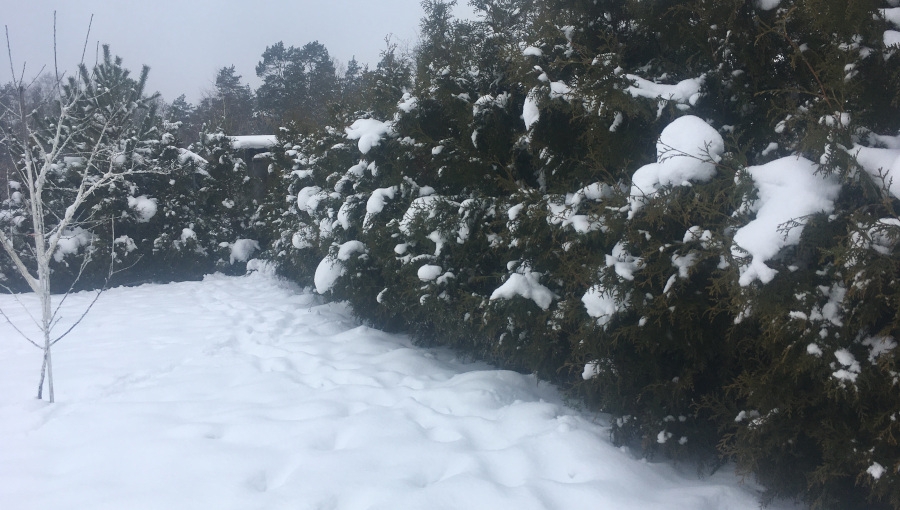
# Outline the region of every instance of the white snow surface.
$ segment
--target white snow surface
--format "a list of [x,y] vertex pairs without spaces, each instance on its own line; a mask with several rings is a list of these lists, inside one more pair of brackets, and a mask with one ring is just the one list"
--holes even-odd
[[71,254],[76,254],[84,247],[90,246],[93,239],[93,234],[87,230],[80,227],[75,227],[74,229],[66,230],[60,237],[55,251],[53,257],[56,262],[62,262],[65,257]]
[[[798,243],[808,215],[821,212],[830,213],[834,208],[834,202],[840,191],[840,183],[835,177],[817,174],[818,167],[812,162],[802,157],[791,156],[775,160],[764,165],[746,168],[758,190],[758,199],[749,208],[757,214],[755,218],[736,232],[733,239],[736,247],[732,250],[735,256],[741,256],[740,247],[750,256],[750,262],[740,268],[739,285],[746,286],[757,280],[764,284],[769,283],[777,272],[764,263],[775,257],[781,249]],[[793,221],[797,223],[786,232],[783,230],[787,223]]]
[[879,12],[884,16],[885,20],[892,24],[900,30],[900,7],[893,7],[891,8],[879,9]]
[[594,285],[586,292],[582,298],[587,314],[597,319],[597,324],[604,327],[610,322],[615,314],[623,308],[623,304],[610,292],[605,289],[602,285]]
[[[849,153],[855,156],[857,161],[873,178],[877,186],[883,186],[896,198],[900,198],[900,148],[873,148],[855,145]],[[881,140],[885,140],[889,137],[881,137]]]
[[178,158],[179,163],[184,164],[189,161],[193,161],[199,169],[204,169],[208,163],[205,158],[191,151],[182,148],[178,148],[179,155]]
[[694,105],[700,97],[702,86],[705,80],[704,77],[686,79],[672,85],[656,83],[632,74],[628,74],[625,76],[635,84],[625,90],[634,97],[641,97],[674,101],[681,104]]
[[314,284],[316,292],[320,294],[324,294],[330,291],[334,286],[338,278],[345,274],[346,270],[343,264],[333,256],[327,255],[319,263],[314,274]]
[[755,2],[758,8],[766,11],[771,10],[777,8],[780,4],[781,0],[756,0]]
[[437,265],[425,264],[420,267],[417,271],[417,275],[420,280],[424,282],[432,281],[438,278],[443,272],[442,267]]
[[559,298],[551,290],[539,282],[542,273],[538,272],[533,272],[529,267],[521,266],[516,273],[511,274],[507,280],[499,287],[493,291],[489,299],[491,300],[502,299],[511,299],[517,296],[532,300],[535,304],[543,310],[547,310],[554,299]]
[[383,137],[393,133],[393,122],[384,122],[373,119],[358,119],[349,127],[345,129],[348,139],[354,140],[358,140],[358,147],[361,153],[365,154],[369,152],[371,148],[378,145]]
[[328,196],[323,192],[322,188],[315,186],[307,186],[300,190],[297,195],[297,206],[300,211],[306,211],[311,216],[313,216],[316,208],[321,200]]
[[429,194],[414,199],[401,219],[399,226],[399,230],[406,235],[411,235],[413,224],[418,217],[425,214],[427,219],[433,218],[436,214],[435,207],[442,198],[437,195]]
[[693,115],[686,115],[676,119],[664,128],[657,143],[657,162],[645,165],[637,170],[632,177],[632,186],[629,200],[631,209],[629,213],[629,219],[646,204],[648,197],[654,196],[663,186],[690,186],[692,182],[705,182],[713,178],[716,173],[715,163],[719,161],[724,151],[724,140],[718,132],[703,120]]
[[883,41],[885,46],[889,47],[900,46],[900,31],[892,30],[886,30],[883,35]]
[[386,188],[379,188],[374,190],[367,201],[366,208],[367,214],[372,215],[378,214],[383,210],[385,203],[388,199],[393,199],[398,190],[397,186],[393,186]]
[[334,286],[338,279],[346,273],[346,269],[343,262],[348,261],[352,255],[366,252],[365,244],[357,240],[351,240],[340,245],[336,254],[331,254],[327,255],[320,261],[314,274],[314,285],[317,293],[324,294],[330,291]]
[[243,149],[268,149],[277,145],[277,137],[274,135],[257,135],[235,136],[230,137],[233,148],[238,150]]
[[[260,271],[244,277],[208,276],[204,281],[112,289],[103,295],[82,323],[55,348],[56,405],[33,399],[42,354],[0,323],[0,501],[9,509],[167,510],[332,509],[562,510],[583,507],[645,509],[757,510],[756,494],[727,468],[700,480],[693,467],[647,463],[610,444],[603,420],[566,407],[555,390],[529,376],[460,361],[448,351],[414,348],[408,339],[357,325],[345,305],[327,304]],[[72,294],[63,307],[61,330],[76,319],[93,294]],[[12,297],[0,294],[0,307],[31,334],[30,321]],[[32,295],[24,295],[26,305],[38,305]]]
[[129,196],[127,198],[128,207],[134,211],[136,218],[139,223],[148,222],[157,213],[158,209],[157,198],[149,198],[145,195],[141,195],[137,197]]
[[254,253],[260,249],[260,245],[256,240],[246,239],[237,239],[230,247],[230,263],[233,264],[237,261],[240,262],[248,262]]
[[530,130],[531,126],[539,120],[540,114],[537,97],[537,88],[528,94],[523,105],[523,112],[522,117],[525,124],[526,130]]

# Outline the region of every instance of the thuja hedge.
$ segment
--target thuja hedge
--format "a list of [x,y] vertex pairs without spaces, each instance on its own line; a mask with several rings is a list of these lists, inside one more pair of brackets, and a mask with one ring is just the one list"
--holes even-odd
[[[785,1],[780,2],[491,2],[482,22],[450,22],[427,1],[424,35],[414,83],[393,87],[397,109],[360,112],[322,132],[281,131],[273,168],[274,186],[263,213],[274,241],[267,252],[281,273],[334,299],[349,301],[360,318],[382,328],[410,332],[422,345],[448,345],[467,355],[552,380],[592,409],[612,413],[614,440],[657,454],[698,461],[712,470],[729,460],[767,486],[766,497],[800,498],[817,508],[900,506],[897,431],[898,238],[897,201],[886,170],[871,162],[892,157],[900,120],[896,87],[885,94],[884,85],[898,80],[897,51],[884,45],[890,27],[874,2]],[[766,262],[772,278],[748,278],[754,246],[739,246],[734,234],[755,220],[765,194],[753,172],[775,160],[793,172],[812,167],[811,182],[833,183],[839,191],[823,208],[782,222],[768,234],[786,239]],[[680,156],[713,169],[708,177],[656,182],[652,190],[636,190],[638,170]],[[702,124],[717,132],[697,154],[668,153],[657,143],[665,128],[690,115],[692,127]]]

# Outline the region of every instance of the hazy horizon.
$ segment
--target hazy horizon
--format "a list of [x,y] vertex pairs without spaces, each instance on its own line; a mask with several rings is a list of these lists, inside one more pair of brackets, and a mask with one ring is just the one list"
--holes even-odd
[[[109,44],[113,54],[123,57],[124,66],[137,75],[143,65],[149,66],[148,92],[159,91],[169,103],[183,93],[191,103],[196,103],[205,91],[213,87],[216,70],[233,64],[244,81],[255,89],[259,83],[254,69],[266,47],[281,41],[287,46],[300,46],[315,40],[323,44],[340,66],[354,58],[373,67],[378,61],[387,35],[403,49],[411,49],[416,43],[422,11],[419,0],[339,0],[331,2],[316,0],[258,0],[254,2],[234,2],[158,0],[152,3],[134,1],[82,0],[75,2],[56,2],[35,0],[25,5],[14,5],[3,10],[2,19],[8,33],[15,74],[32,78],[45,66],[45,73],[53,70],[54,50],[53,18],[56,11],[57,61],[61,72],[72,72],[85,52],[85,37],[91,27],[84,62],[93,63],[100,45]],[[11,81],[9,55],[6,51],[0,69],[0,84]],[[471,10],[463,0],[456,8],[457,16],[471,16]]]

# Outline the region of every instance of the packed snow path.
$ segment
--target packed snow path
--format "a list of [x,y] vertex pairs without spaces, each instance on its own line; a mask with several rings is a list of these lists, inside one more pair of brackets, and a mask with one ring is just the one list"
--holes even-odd
[[[326,304],[268,276],[255,274],[241,278],[210,276],[205,281],[113,289],[104,294],[82,324],[54,350],[57,404],[50,405],[34,399],[41,353],[19,337],[5,322],[0,325],[0,507],[8,510],[43,509],[212,509],[409,510],[436,509],[758,509],[753,493],[727,472],[700,481],[689,467],[682,474],[670,465],[646,463],[609,444],[605,427],[564,405],[554,390],[530,377],[457,361],[449,351],[417,349],[405,338],[356,325],[342,305]],[[78,293],[67,300],[64,314],[70,321],[92,296]],[[2,295],[0,307],[22,325],[26,315],[9,295]]]

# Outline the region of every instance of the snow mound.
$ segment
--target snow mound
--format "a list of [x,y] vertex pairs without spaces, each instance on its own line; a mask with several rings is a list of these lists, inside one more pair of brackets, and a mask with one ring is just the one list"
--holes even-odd
[[330,255],[328,255],[319,262],[314,275],[314,284],[316,291],[320,294],[324,294],[330,291],[333,287],[338,279],[345,273],[345,269],[342,263]]
[[245,136],[234,136],[230,137],[233,148],[237,150],[246,149],[268,149],[277,145],[277,139],[276,135],[249,135]]
[[72,254],[76,254],[84,247],[90,246],[94,236],[88,231],[80,227],[65,231],[60,237],[55,250],[53,257],[56,262],[62,262],[65,257]]
[[131,196],[127,197],[128,207],[134,211],[136,218],[139,223],[143,223],[147,222],[156,215],[158,209],[157,200],[154,198],[149,198],[145,195],[135,197]]
[[397,186],[393,186],[386,188],[380,188],[373,190],[370,196],[367,200],[366,207],[366,215],[363,224],[365,228],[370,224],[372,217],[382,212],[388,199],[394,199],[398,190]]
[[900,46],[900,31],[892,30],[886,30],[883,35],[883,41],[886,47],[895,47]]
[[755,0],[756,6],[761,10],[767,11],[772,10],[776,8],[780,5],[781,0]]
[[526,130],[530,130],[533,125],[539,120],[540,114],[537,97],[537,89],[533,89],[527,96],[524,103],[522,117],[525,124]]
[[381,140],[385,137],[393,133],[393,123],[379,121],[375,119],[358,119],[349,127],[345,129],[348,139],[353,140],[358,140],[358,147],[361,153],[366,154],[370,151],[372,147],[379,145]]
[[244,239],[237,239],[230,247],[230,264],[234,264],[236,262],[245,262],[249,261],[253,254],[260,249],[260,245],[256,240]]
[[420,280],[424,282],[432,281],[438,278],[442,274],[443,270],[441,266],[427,264],[420,267],[417,272],[417,275]]
[[634,97],[640,97],[673,101],[681,104],[694,105],[700,97],[700,92],[704,81],[703,77],[687,79],[672,85],[660,84],[653,82],[632,74],[628,74],[625,76],[635,84],[625,90]]
[[301,211],[306,211],[311,216],[313,216],[320,201],[327,197],[327,193],[318,186],[308,186],[303,188],[298,192],[296,200],[297,207]]
[[608,291],[601,285],[594,285],[582,296],[582,301],[589,316],[593,317],[597,319],[597,324],[604,327],[610,322],[615,314],[622,308],[622,304]]
[[775,257],[782,248],[798,244],[808,216],[817,213],[831,213],[834,208],[834,203],[841,189],[839,181],[835,177],[817,174],[818,168],[813,162],[801,157],[785,157],[760,166],[748,167],[747,171],[758,191],[758,199],[749,206],[750,211],[756,213],[755,218],[735,232],[732,252],[735,257],[749,256],[750,261],[740,267],[740,285],[746,286],[757,280],[764,284],[770,282],[777,272],[764,263]]
[[354,254],[366,252],[365,244],[357,240],[351,240],[340,245],[337,254],[337,261],[348,261]]
[[676,119],[664,128],[657,143],[657,162],[646,165],[638,169],[632,177],[632,186],[629,199],[630,206],[629,219],[644,206],[663,186],[690,186],[692,182],[706,182],[716,175],[716,165],[724,151],[724,141],[719,133],[700,118],[688,114]]
[[892,148],[873,148],[855,145],[850,152],[867,173],[869,173],[879,186],[883,185],[894,198],[900,198],[900,149]]
[[524,267],[520,267],[519,272],[511,274],[507,280],[491,294],[489,300],[504,299],[510,299],[519,296],[532,300],[535,304],[543,310],[547,310],[554,299],[558,297],[550,289],[539,283],[539,279],[543,273],[533,272],[530,268]]
[[343,262],[348,261],[350,257],[358,253],[365,253],[366,249],[365,244],[356,240],[352,240],[340,245],[336,253],[328,255],[321,260],[316,269],[314,276],[314,285],[318,294],[324,294],[330,291],[334,286],[338,279],[346,273],[346,269]]
[[441,199],[439,195],[432,195],[421,196],[413,200],[409,207],[402,217],[399,226],[399,230],[406,235],[412,235],[411,228],[416,219],[421,216],[426,216],[426,219],[431,219],[435,217],[436,213],[435,208]]

